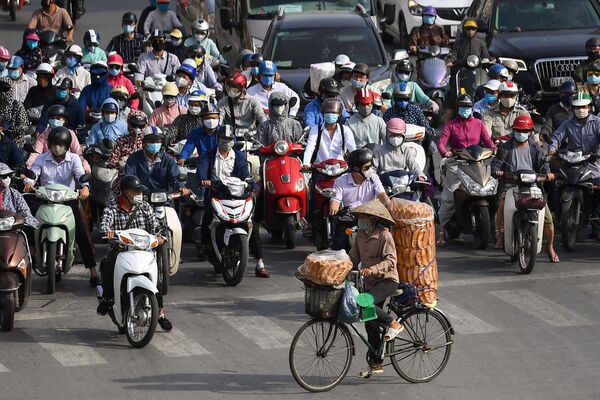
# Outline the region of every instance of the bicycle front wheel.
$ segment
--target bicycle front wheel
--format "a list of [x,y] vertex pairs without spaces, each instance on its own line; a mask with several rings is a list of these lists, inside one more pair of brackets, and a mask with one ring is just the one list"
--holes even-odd
[[401,323],[406,327],[404,331],[388,344],[387,353],[396,372],[404,379],[413,383],[429,382],[439,375],[445,367],[449,359],[453,342],[451,336],[451,328],[445,318],[438,311],[425,308],[414,308],[401,318]]
[[348,328],[343,324],[334,320],[319,320],[313,319],[304,324],[296,334],[290,347],[289,358],[290,369],[295,380],[304,389],[311,392],[322,392],[331,390],[341,382],[348,372],[354,352],[354,344]]

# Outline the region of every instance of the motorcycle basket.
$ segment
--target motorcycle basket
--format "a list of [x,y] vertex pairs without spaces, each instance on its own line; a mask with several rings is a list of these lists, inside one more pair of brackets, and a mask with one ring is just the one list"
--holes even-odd
[[514,199],[516,208],[520,210],[529,209],[540,210],[545,207],[545,203],[544,198],[541,192],[531,191],[514,191]]

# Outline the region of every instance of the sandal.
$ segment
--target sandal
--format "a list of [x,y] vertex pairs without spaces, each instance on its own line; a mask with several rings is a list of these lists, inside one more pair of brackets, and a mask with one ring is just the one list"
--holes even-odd
[[384,341],[386,342],[394,340],[400,333],[404,331],[404,327],[401,323],[399,328],[393,328],[390,326],[387,331],[387,332],[384,337]]
[[446,246],[446,242],[444,237],[440,235],[441,236],[438,236],[436,243],[438,247],[444,247]]
[[551,263],[559,263],[560,261],[558,254],[555,251],[553,256],[548,252],[547,254]]

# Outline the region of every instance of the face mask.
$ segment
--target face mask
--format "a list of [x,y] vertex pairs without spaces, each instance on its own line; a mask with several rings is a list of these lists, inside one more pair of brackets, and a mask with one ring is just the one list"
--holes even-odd
[[55,93],[57,99],[62,100],[66,99],[68,95],[68,91],[66,90],[57,90]]
[[197,106],[190,106],[188,110],[191,115],[199,115],[202,109],[201,107]]
[[228,141],[222,140],[220,142],[219,140],[218,146],[221,151],[228,151],[232,149],[233,145],[233,141],[231,140],[226,140]]
[[561,96],[560,98],[560,102],[564,105],[568,107],[571,107],[572,101],[572,97],[570,96]]
[[351,85],[351,81],[349,80],[343,80],[341,81],[341,85],[342,87],[346,87],[350,85]]
[[141,128],[136,128],[138,127],[134,128],[133,127],[133,132],[136,136],[141,134],[142,132],[143,134],[143,129]]
[[459,116],[465,119],[467,119],[471,117],[472,113],[472,108],[468,107],[459,107],[458,112]]
[[397,74],[397,76],[400,82],[407,82],[410,78],[410,74]]
[[109,72],[111,76],[115,77],[119,75],[121,71],[120,69],[112,68],[108,70],[110,71]]
[[589,108],[585,107],[587,108],[584,108],[574,109],[574,115],[579,119],[584,119],[588,117],[589,113]]
[[217,128],[218,124],[219,126],[219,121],[218,119],[210,118],[212,119],[207,119],[203,120],[203,125],[208,129],[212,129],[210,130]]
[[273,113],[278,116],[282,116],[284,114],[286,107],[285,105],[279,105],[277,106],[273,106],[272,109]]
[[162,4],[158,4],[158,10],[162,11],[164,12],[169,10],[169,4],[161,3]]
[[49,118],[48,123],[52,129],[53,128],[60,127],[64,125],[64,121],[60,119],[50,119]]
[[64,146],[57,145],[53,145],[49,148],[51,148],[52,155],[60,157],[65,155],[67,151],[67,148]]
[[433,25],[435,21],[435,16],[425,15],[423,15],[422,20],[424,25]]
[[523,143],[528,140],[529,134],[526,132],[513,131],[513,136],[516,141],[520,143]]
[[142,203],[143,201],[143,194],[133,196],[130,200],[131,204],[136,205],[138,205]]
[[272,85],[274,83],[275,77],[273,76],[264,76],[264,75],[260,77],[260,80],[263,85],[268,86]]
[[155,0],[150,0],[150,5],[152,8],[156,8],[157,4],[157,1]]
[[170,107],[174,105],[176,101],[176,99],[172,97],[168,97],[170,98],[164,98],[164,102],[167,107]]
[[388,136],[387,141],[388,139],[388,143],[394,147],[398,147],[402,145],[404,140],[404,136],[402,135],[397,135],[395,136]]
[[202,66],[204,59],[203,57],[196,57],[195,59],[194,57],[194,61],[196,62],[197,67],[198,67]]
[[516,98],[501,98],[500,101],[503,106],[507,108],[511,108],[515,106],[516,102]]
[[153,51],[153,47],[151,46],[147,46],[145,47],[144,48],[145,52],[151,52]]
[[126,106],[126,100],[117,100],[117,104],[118,103],[120,109],[123,110]]
[[361,89],[365,87],[366,85],[366,83],[361,81],[355,80],[351,80],[351,84],[353,88],[357,89]]
[[228,96],[233,99],[235,99],[239,97],[240,96],[240,92],[238,90],[234,89],[229,89],[227,92]]
[[357,109],[359,114],[364,117],[368,116],[372,111],[372,105],[357,105]]
[[21,75],[20,71],[18,70],[9,70],[8,75],[10,79],[15,80],[19,79],[19,78]]
[[8,65],[8,62],[0,62],[0,72],[4,71],[5,70],[7,65]]
[[396,103],[398,106],[399,107],[403,109],[407,108],[409,104],[409,101],[407,100],[397,100]]
[[259,67],[251,67],[251,69],[250,70],[252,75],[258,75],[259,73]]
[[592,85],[596,85],[600,84],[600,76],[592,75],[588,76],[587,77],[587,82]]
[[368,233],[372,230],[374,225],[372,222],[370,218],[363,217],[359,217],[357,221],[357,225],[359,230],[362,230]]
[[26,45],[28,49],[32,50],[38,47],[38,41],[34,40],[26,40]]
[[162,144],[160,143],[147,143],[145,147],[146,147],[147,152],[151,154],[152,155],[157,154],[160,150],[162,146]]
[[181,45],[182,41],[181,39],[174,39],[176,40],[171,40],[171,42],[172,46],[177,47],[179,47]]
[[337,113],[325,113],[323,117],[324,117],[324,121],[329,124],[335,124],[338,120],[339,117]]
[[123,25],[122,27],[124,32],[128,34],[133,33],[135,29],[135,26],[129,25]]
[[76,65],[77,67],[78,62],[76,58],[72,56],[70,56],[66,58],[66,63],[69,68],[74,68]]
[[194,34],[194,37],[196,40],[201,42],[202,41],[208,36],[208,32],[204,32],[206,33],[198,33]]
[[181,77],[177,77],[175,82],[178,88],[186,88],[188,85],[188,81],[184,78],[180,76]]
[[8,188],[10,185],[11,181],[11,177],[9,176],[7,177],[2,179],[2,185],[4,188]]
[[152,43],[152,47],[154,51],[159,52],[163,51],[165,46],[165,43],[160,41],[157,41]]
[[489,104],[495,103],[497,99],[497,96],[495,95],[486,94],[485,96],[486,100],[488,103]]
[[105,122],[110,124],[111,123],[115,122],[116,118],[116,114],[110,113],[108,114],[103,114],[102,117]]
[[373,175],[374,177],[375,171],[371,168],[366,171],[361,171],[361,175],[366,179],[370,179]]

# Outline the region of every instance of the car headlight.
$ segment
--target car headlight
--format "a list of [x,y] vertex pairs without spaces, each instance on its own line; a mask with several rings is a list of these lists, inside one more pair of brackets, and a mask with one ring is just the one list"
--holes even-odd
[[253,51],[256,52],[260,52],[262,48],[263,44],[263,40],[256,37],[251,37],[252,41]]
[[153,203],[163,203],[167,202],[168,198],[167,193],[165,192],[155,192],[157,193],[152,193],[150,197],[150,202]]
[[525,61],[521,59],[499,57],[498,59],[501,64],[505,61],[509,61],[510,60],[516,62],[520,71],[527,71],[527,65]]
[[520,180],[524,183],[532,183],[536,182],[537,176],[535,173],[524,173],[520,174]]
[[12,229],[13,226],[15,222],[15,218],[11,216],[11,217],[4,218],[0,218],[0,231],[6,231]]
[[284,141],[279,141],[275,143],[274,148],[275,153],[279,155],[284,155],[288,153],[289,147],[288,143]]
[[480,62],[479,57],[478,57],[475,55],[470,55],[467,59],[467,65],[471,68],[475,68],[478,66]]
[[58,190],[46,189],[46,196],[49,201],[59,203],[64,201],[65,200],[66,192],[65,190]]
[[422,6],[417,3],[417,2],[413,0],[409,0],[408,3],[408,8],[411,14],[417,16],[421,16],[422,14]]

